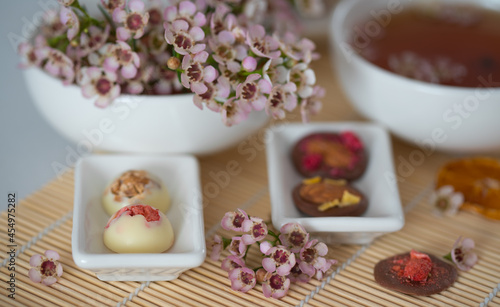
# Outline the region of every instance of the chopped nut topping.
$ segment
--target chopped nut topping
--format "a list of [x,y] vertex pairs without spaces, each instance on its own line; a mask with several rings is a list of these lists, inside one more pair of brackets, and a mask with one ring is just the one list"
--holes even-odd
[[135,170],[131,170],[124,173],[112,183],[110,187],[111,193],[115,195],[115,201],[120,201],[122,197],[132,198],[144,193],[146,186],[151,182],[156,183],[152,181],[147,172],[142,170],[139,171]]

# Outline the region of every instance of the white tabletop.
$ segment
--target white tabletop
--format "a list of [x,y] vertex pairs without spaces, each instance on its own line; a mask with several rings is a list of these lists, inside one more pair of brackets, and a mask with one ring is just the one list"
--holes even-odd
[[53,128],[48,125],[34,106],[27,90],[20,70],[17,66],[18,62],[18,57],[9,37],[23,36],[23,27],[28,28],[36,13],[43,11],[43,4],[57,4],[57,0],[24,0],[20,1],[2,1],[2,8],[0,12],[0,36],[2,40],[0,47],[0,59],[1,63],[0,82],[2,101],[0,115],[0,210],[5,210],[7,206],[7,192],[12,191],[17,192],[18,201],[40,188],[56,176],[52,166],[53,162],[65,163],[67,152],[66,147],[72,144],[68,141],[62,138]]

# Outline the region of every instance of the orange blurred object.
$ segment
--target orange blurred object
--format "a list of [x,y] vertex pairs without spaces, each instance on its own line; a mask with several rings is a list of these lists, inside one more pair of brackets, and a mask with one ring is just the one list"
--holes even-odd
[[456,160],[444,165],[439,171],[437,181],[437,188],[447,185],[453,186],[456,191],[463,193],[465,202],[461,209],[467,210],[479,213],[489,218],[500,220],[500,161],[490,158],[480,157],[482,158],[471,158]]

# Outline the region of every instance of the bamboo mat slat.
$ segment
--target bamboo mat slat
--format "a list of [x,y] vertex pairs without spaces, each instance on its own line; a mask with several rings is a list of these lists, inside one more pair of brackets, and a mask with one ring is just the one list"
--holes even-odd
[[[208,259],[200,267],[187,271],[176,280],[168,282],[104,282],[97,279],[94,273],[78,268],[73,261],[71,253],[71,240],[74,172],[69,171],[20,202],[16,214],[16,242],[19,253],[16,257],[16,300],[9,299],[6,287],[0,287],[0,306],[216,306],[408,306],[477,306],[486,302],[491,306],[500,306],[500,222],[488,220],[464,211],[453,217],[439,218],[432,215],[430,206],[427,201],[437,169],[455,156],[434,152],[408,176],[399,181],[400,195],[406,214],[406,225],[401,231],[383,236],[368,245],[330,245],[329,257],[337,259],[337,263],[323,281],[313,280],[304,284],[293,284],[287,296],[281,300],[265,299],[259,286],[245,294],[231,290],[227,273],[220,268],[221,262]],[[373,267],[379,260],[413,248],[437,255],[447,254],[458,235],[474,238],[479,261],[470,272],[460,272],[457,282],[447,291],[427,297],[417,297],[386,290],[373,281]],[[219,227],[220,220],[226,211],[242,208],[250,214],[270,220],[271,216],[264,145],[262,131],[253,136],[261,142],[253,148],[256,154],[251,157],[239,153],[237,147],[215,155],[200,158],[202,187],[213,180],[211,175],[225,169],[228,161],[235,160],[242,169],[240,175],[231,177],[229,184],[214,197],[203,199],[207,205],[204,214],[207,248],[214,234],[227,235],[231,234]],[[326,46],[320,44],[319,49],[323,56],[322,60],[314,64],[319,84],[328,89],[323,112],[313,119],[319,121],[362,120],[349,105],[332,73]],[[27,277],[30,256],[43,253],[47,248],[59,251],[64,269],[64,274],[60,281],[51,287],[31,283]],[[0,261],[5,263],[0,269],[0,279],[5,285],[9,278],[9,272],[6,266],[9,238],[5,232],[0,232]],[[400,157],[406,158],[417,148],[393,138],[393,151],[396,167]],[[251,248],[247,258],[249,265],[258,265],[260,257],[257,249]],[[1,212],[0,228],[7,229],[7,213]],[[293,122],[301,118],[297,112],[291,116]]]

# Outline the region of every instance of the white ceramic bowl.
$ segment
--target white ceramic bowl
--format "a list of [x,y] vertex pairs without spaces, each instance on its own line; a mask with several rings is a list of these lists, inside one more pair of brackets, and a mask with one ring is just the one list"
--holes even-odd
[[232,127],[226,127],[221,120],[221,115],[206,109],[201,111],[192,103],[193,95],[189,94],[158,96],[146,96],[121,95],[109,108],[101,109],[94,106],[94,99],[87,99],[82,96],[80,88],[74,85],[64,86],[61,81],[50,76],[35,67],[23,71],[28,89],[36,106],[47,121],[62,135],[77,144],[75,150],[82,156],[92,150],[100,150],[116,152],[145,153],[177,153],[208,154],[231,147],[267,124],[268,116],[263,112],[253,112],[246,121]]
[[[400,230],[404,224],[404,217],[395,180],[392,159],[392,153],[390,139],[386,130],[374,124],[347,122],[336,123],[294,124],[272,127],[267,132],[267,159],[270,193],[272,209],[272,221],[275,228],[279,229],[285,224],[291,222],[297,222],[304,226],[306,230],[326,243],[340,243],[363,244],[370,242],[380,235]],[[367,211],[360,217],[309,217],[299,211],[294,204],[292,193],[293,188],[304,179],[295,169],[291,157],[291,151],[296,142],[310,133],[319,132],[340,132],[351,131],[357,134],[365,145],[369,160],[367,168],[363,176],[351,184],[364,193],[369,202]]]
[[[500,111],[500,88],[485,89],[483,82],[478,81],[478,88],[463,88],[430,84],[402,77],[378,67],[349,50],[349,44],[356,25],[361,26],[355,31],[362,31],[370,39],[369,33],[375,37],[377,28],[382,29],[380,18],[385,18],[405,7],[414,4],[418,1],[406,0],[397,1],[389,0],[343,0],[336,6],[330,26],[330,35],[336,70],[341,84],[347,96],[361,114],[386,126],[396,135],[423,148],[428,155],[435,149],[467,153],[474,153],[500,150],[500,126],[498,118]],[[442,0],[447,3],[470,3],[500,10],[497,0]]]
[[[146,281],[169,280],[175,279],[184,271],[200,265],[204,262],[206,251],[203,221],[203,211],[200,194],[199,169],[197,160],[191,156],[142,156],[112,155],[92,155],[82,159],[77,163],[75,171],[75,187],[72,242],[72,251],[74,260],[77,266],[95,272],[99,279],[107,281]],[[166,214],[171,223],[174,230],[174,244],[167,252],[152,254],[119,254],[111,251],[103,244],[103,232],[109,217],[102,207],[101,198],[104,190],[111,181],[125,171],[131,169],[142,169],[150,172],[160,178],[171,194],[171,207]]]

